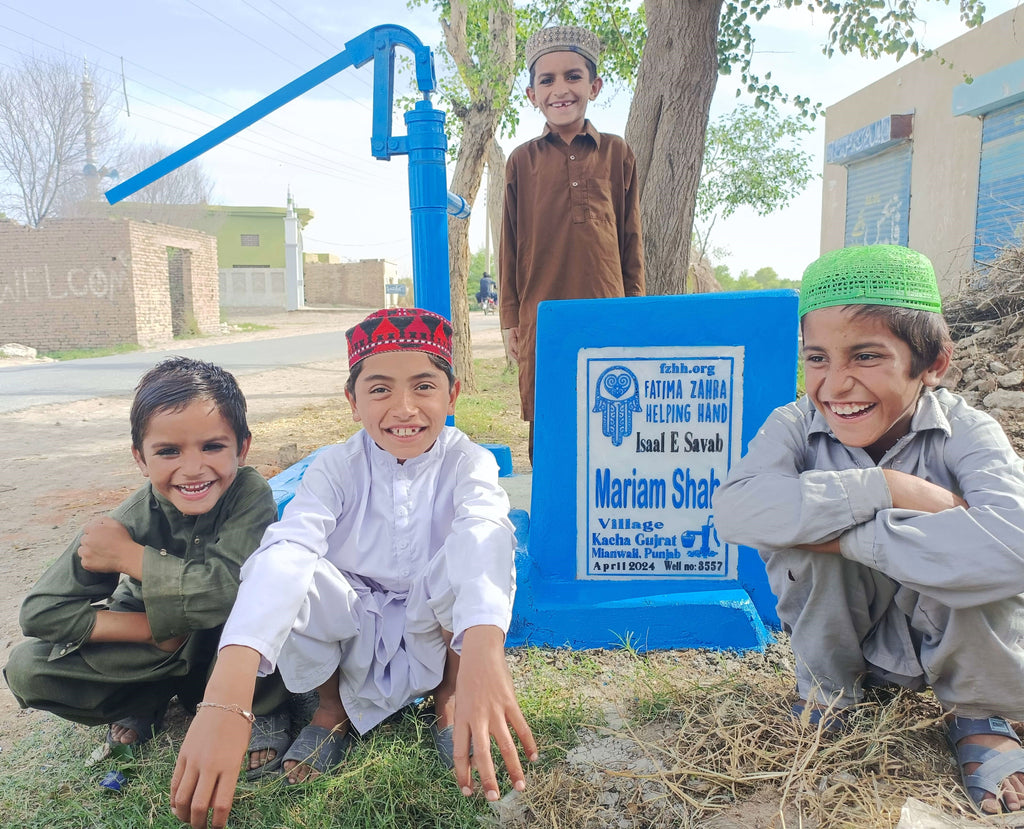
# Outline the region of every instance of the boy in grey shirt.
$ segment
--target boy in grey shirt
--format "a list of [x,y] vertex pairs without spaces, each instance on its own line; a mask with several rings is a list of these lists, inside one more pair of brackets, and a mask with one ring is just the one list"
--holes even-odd
[[719,528],[725,540],[759,548],[796,658],[798,701],[792,710],[829,730],[840,729],[867,685],[893,683],[917,690],[929,684],[948,715],[948,735],[972,800],[983,812],[1018,811],[1024,804],[1024,748],[1007,719],[1024,720],[1024,466],[996,421],[938,385],[949,364],[953,349],[931,263],[921,254],[901,246],[879,245],[835,250],[811,264],[803,275],[800,312],[807,395],[772,412],[719,493]]

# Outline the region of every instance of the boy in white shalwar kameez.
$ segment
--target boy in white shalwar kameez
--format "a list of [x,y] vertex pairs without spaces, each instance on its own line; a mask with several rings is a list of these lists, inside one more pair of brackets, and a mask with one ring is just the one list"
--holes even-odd
[[800,311],[807,396],[773,411],[719,492],[716,516],[724,539],[759,548],[796,658],[798,700],[792,712],[829,730],[841,730],[867,685],[894,684],[916,689],[929,685],[947,713],[948,736],[972,801],[984,812],[1018,811],[1024,803],[1024,751],[1010,721],[1024,718],[1024,467],[995,420],[939,386],[953,349],[931,263],[923,255],[901,246],[876,245],[831,251],[809,266],[802,279]]
[[446,422],[460,391],[451,366],[451,326],[443,317],[421,309],[394,308],[376,312],[347,332],[351,374],[345,392],[362,430],[346,442],[322,450],[307,469],[292,501],[244,567],[238,598],[224,628],[218,660],[204,699],[182,746],[171,784],[172,811],[182,820],[204,828],[211,808],[213,827],[225,826],[252,718],[249,712],[255,678],[279,668],[290,691],[319,691],[320,707],[283,757],[253,752],[248,765],[278,764],[290,783],[312,778],[344,760],[353,727],[361,734],[421,696],[434,695],[436,718],[430,729],[442,761],[453,768],[464,795],[472,794],[471,755],[488,800],[500,797],[488,746],[495,737],[515,789],[524,790],[525,780],[510,725],[529,759],[536,760],[537,746],[517,703],[503,651],[514,596],[514,534],[493,456]]

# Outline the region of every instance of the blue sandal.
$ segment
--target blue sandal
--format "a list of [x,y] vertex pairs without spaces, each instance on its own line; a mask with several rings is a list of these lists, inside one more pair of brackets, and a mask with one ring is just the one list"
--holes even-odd
[[[809,727],[815,728],[820,727],[823,733],[832,734],[839,734],[845,732],[849,726],[849,718],[853,709],[843,708],[812,708],[807,714]],[[791,713],[796,720],[801,720],[805,714],[805,702],[799,701],[792,704]]]
[[[1007,720],[1001,717],[991,717],[974,719],[954,716],[948,724],[947,737],[961,771],[963,783],[976,810],[982,814],[988,814],[981,810],[980,805],[987,795],[994,795],[1005,808],[999,795],[1001,782],[1012,774],[1024,772],[1024,749],[1018,748],[1002,751],[973,744],[958,745],[967,735],[992,734],[1010,738],[1020,746],[1021,740]],[[972,773],[963,772],[965,765],[971,763],[981,763]]]

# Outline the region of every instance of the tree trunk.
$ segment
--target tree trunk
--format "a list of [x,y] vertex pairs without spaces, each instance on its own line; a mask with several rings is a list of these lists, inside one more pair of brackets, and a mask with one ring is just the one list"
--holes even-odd
[[[450,282],[455,370],[465,391],[476,391],[472,360],[472,350],[467,293],[470,257],[468,220],[448,217]],[[451,182],[451,190],[466,199],[469,204],[474,205],[480,186],[487,149],[493,138],[496,125],[494,117],[488,112],[472,107],[462,119],[463,129],[458,158]]]
[[648,37],[643,53],[625,135],[637,158],[643,229],[647,294],[685,294],[695,201],[700,179],[706,128],[718,72],[717,43],[719,21],[723,0],[649,0],[645,3]]
[[500,232],[502,224],[506,157],[500,145],[496,139],[492,138],[486,157],[487,171],[487,222],[486,229],[489,239],[490,250],[494,253],[491,268],[492,277],[497,271],[497,261],[500,249]]
[[[488,38],[487,71],[481,78],[478,66],[468,47],[467,30],[468,9],[465,0],[450,0],[448,20],[441,20],[448,50],[463,76],[476,78],[474,83],[466,83],[472,94],[469,105],[455,114],[463,122],[459,150],[450,189],[474,205],[481,181],[484,166],[515,76],[516,36],[514,7],[511,0],[496,1],[487,8]],[[475,391],[467,289],[469,277],[469,260],[468,221],[448,218],[454,367],[465,391]]]
[[[488,201],[487,206],[487,232],[490,236],[491,250],[494,251],[495,263],[492,267],[492,275],[498,271],[497,261],[500,254],[500,233],[502,224],[506,157],[498,141],[492,139],[487,158],[488,179],[487,184]],[[513,371],[517,369],[517,361],[513,359],[508,349],[507,337],[503,334],[503,340],[505,359],[505,371]]]

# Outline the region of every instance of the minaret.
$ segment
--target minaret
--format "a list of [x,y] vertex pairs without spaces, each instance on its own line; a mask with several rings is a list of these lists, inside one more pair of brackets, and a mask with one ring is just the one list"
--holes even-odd
[[301,237],[298,218],[294,208],[293,198],[289,186],[287,196],[287,211],[284,219],[285,225],[285,292],[286,310],[291,311],[296,310],[304,306],[303,255]]
[[100,173],[96,164],[95,129],[95,99],[87,61],[84,64],[81,86],[84,121],[84,134],[86,158],[83,173],[86,183],[86,201],[99,201],[99,191]]

